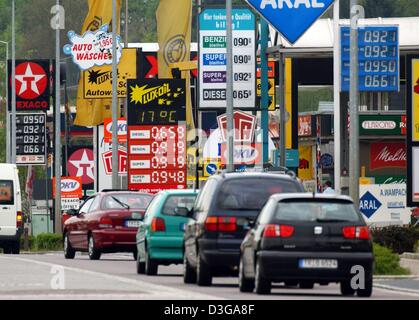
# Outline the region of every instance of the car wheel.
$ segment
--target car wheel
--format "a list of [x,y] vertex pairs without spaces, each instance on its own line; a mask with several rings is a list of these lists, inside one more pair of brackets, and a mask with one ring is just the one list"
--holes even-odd
[[14,242],[11,246],[11,253],[15,255],[19,255],[20,253],[20,243],[21,242],[18,241]]
[[89,235],[88,242],[88,254],[90,259],[93,260],[99,260],[101,256],[101,252],[95,246],[93,235]]
[[185,284],[191,284],[196,283],[197,279],[197,275],[195,270],[191,267],[188,261],[185,252],[183,260],[183,279]]
[[12,252],[10,247],[6,245],[3,249],[3,253],[6,254],[11,254],[11,252]]
[[65,234],[64,237],[63,245],[64,247],[64,255],[65,259],[74,259],[76,252],[71,246],[70,242],[69,241],[68,234]]
[[357,291],[357,295],[360,297],[371,297],[373,289],[373,280],[374,279],[370,278],[365,282],[365,288],[363,289],[358,289]]
[[299,283],[299,287],[302,289],[313,289],[314,287],[314,282],[308,281],[302,281]]
[[258,294],[270,294],[271,290],[271,281],[263,276],[261,272],[260,261],[258,261],[256,265],[255,285],[257,295]]
[[340,284],[340,290],[342,295],[345,296],[353,296],[355,294],[355,290],[353,289],[352,288],[349,280],[345,281],[342,281]]
[[207,264],[202,258],[200,254],[198,252],[197,267],[197,282],[198,286],[211,286],[212,284],[212,277],[210,268]]
[[145,274],[145,263],[140,261],[140,258],[138,254],[137,255],[136,264],[137,274]]
[[243,262],[243,259],[240,260],[239,271],[239,288],[240,292],[253,292],[255,287],[255,283],[253,279],[249,279],[245,277]]
[[145,273],[150,276],[157,275],[158,271],[158,264],[152,259],[151,258],[148,253],[148,250],[146,250],[145,255]]

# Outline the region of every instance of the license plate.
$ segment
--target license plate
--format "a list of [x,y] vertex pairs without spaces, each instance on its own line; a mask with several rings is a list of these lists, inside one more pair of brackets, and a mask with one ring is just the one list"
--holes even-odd
[[126,227],[131,228],[137,228],[139,227],[141,222],[137,220],[130,220],[126,221]]
[[305,269],[337,269],[338,267],[338,261],[334,259],[301,259],[299,262],[299,267]]

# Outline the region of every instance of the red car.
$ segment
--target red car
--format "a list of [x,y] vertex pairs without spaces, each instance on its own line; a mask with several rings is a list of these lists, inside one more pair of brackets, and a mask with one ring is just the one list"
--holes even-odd
[[153,198],[152,195],[131,191],[111,191],[109,192],[101,192],[89,198],[83,203],[78,211],[67,211],[72,217],[65,221],[63,230],[64,254],[66,259],[74,259],[76,251],[88,252],[90,260],[96,260],[100,259],[102,253],[128,252],[132,252],[135,259],[137,254],[136,243],[136,234],[138,229],[139,223],[143,216],[148,205]]

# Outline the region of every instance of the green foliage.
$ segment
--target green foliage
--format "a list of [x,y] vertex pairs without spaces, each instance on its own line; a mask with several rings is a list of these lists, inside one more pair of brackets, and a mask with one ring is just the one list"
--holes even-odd
[[63,248],[63,244],[62,237],[62,235],[42,233],[44,234],[39,234],[36,238],[36,250],[42,251],[55,250],[60,250]]
[[371,232],[374,242],[390,249],[395,253],[400,254],[404,252],[414,252],[416,243],[419,239],[419,228],[408,227],[394,226],[390,226],[384,228],[376,229],[372,229]]
[[[28,239],[28,247],[29,251],[32,251],[36,249],[36,237],[32,236],[29,236]],[[20,246],[21,250],[24,250],[24,238],[22,235],[20,238]]]
[[375,262],[375,266],[374,275],[409,275],[410,271],[400,266],[400,259],[398,255],[393,253],[390,249],[384,247],[374,243],[373,251],[374,249]]

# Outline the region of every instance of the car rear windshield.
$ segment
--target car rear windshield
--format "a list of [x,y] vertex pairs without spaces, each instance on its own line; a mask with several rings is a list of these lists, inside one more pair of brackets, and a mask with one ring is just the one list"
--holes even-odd
[[12,205],[15,203],[14,202],[13,181],[5,180],[0,180],[0,204],[5,205]]
[[175,216],[176,215],[175,210],[176,208],[181,207],[189,209],[187,210],[192,210],[196,197],[195,195],[172,195],[174,196],[169,196],[164,205],[164,206],[162,210],[162,214],[171,216]]
[[290,221],[337,222],[354,222],[360,219],[355,209],[353,204],[346,202],[329,202],[311,201],[306,199],[302,199],[298,201],[288,202],[279,202],[273,215],[273,220]]
[[132,209],[146,209],[153,198],[153,196],[145,194],[114,194],[106,197],[104,205],[105,209],[117,209],[126,208],[126,204]]
[[218,209],[233,210],[256,210],[260,211],[268,200],[271,195],[278,193],[288,193],[301,192],[297,182],[290,180],[270,178],[241,178],[239,179],[229,180],[224,183],[221,188],[218,196],[217,205]]

